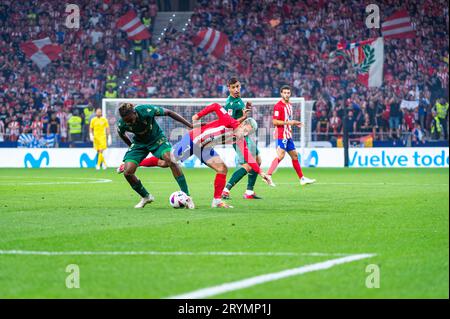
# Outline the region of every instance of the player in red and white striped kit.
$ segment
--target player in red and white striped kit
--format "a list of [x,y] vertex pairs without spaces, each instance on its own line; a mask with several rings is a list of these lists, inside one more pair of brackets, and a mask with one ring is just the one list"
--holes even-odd
[[273,123],[276,129],[275,132],[275,138],[277,142],[277,156],[273,161],[268,172],[268,175],[272,175],[281,161],[285,158],[286,151],[292,159],[293,166],[300,180],[301,185],[311,184],[315,182],[315,179],[310,179],[304,176],[298,159],[298,156],[293,139],[292,130],[292,126],[301,127],[302,123],[299,121],[292,119],[293,115],[292,104],[289,102],[291,94],[291,90],[288,85],[281,87],[280,92],[282,99],[274,106]]
[[[256,160],[248,149],[245,137],[257,130],[257,124],[255,120],[251,118],[247,118],[241,122],[231,117],[225,109],[218,104],[215,103],[208,106],[192,117],[194,129],[188,132],[178,143],[173,146],[171,154],[174,162],[180,161],[183,162],[193,155],[195,155],[206,165],[216,171],[216,177],[214,183],[214,198],[212,204],[212,208],[233,208],[222,201],[222,192],[225,187],[228,168],[215,150],[213,146],[224,144],[236,144],[244,156],[245,160],[257,174],[259,174],[267,184],[274,186],[269,176],[262,171]],[[152,166],[166,167],[165,162],[154,157],[143,159],[139,166],[153,167]],[[200,119],[213,112],[217,115],[217,120],[201,125]],[[121,169],[117,170],[120,174]]]

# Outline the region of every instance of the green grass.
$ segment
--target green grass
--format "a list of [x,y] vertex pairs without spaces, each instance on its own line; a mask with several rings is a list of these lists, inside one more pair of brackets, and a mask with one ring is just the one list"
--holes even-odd
[[[112,170],[99,171],[88,169],[0,169],[0,250],[71,251],[125,251],[210,252],[225,251],[264,252],[374,253],[374,257],[218,295],[212,298],[449,298],[449,169],[306,169],[307,176],[318,179],[318,184],[301,188],[291,169],[281,169],[273,176],[278,188],[271,189],[258,180],[257,191],[265,200],[249,201],[241,199],[246,179],[232,191],[234,210],[216,210],[209,208],[212,195],[213,171],[205,169],[185,170],[198,209],[191,211],[170,209],[167,197],[178,188],[168,169],[142,169],[138,173],[147,189],[155,195],[157,201],[143,210],[133,209],[139,199],[125,181]],[[333,256],[195,256],[189,255],[115,256],[37,256],[0,254],[0,298],[163,298],[229,282],[337,258]],[[66,267],[69,263],[80,266],[80,289],[66,289]],[[369,263],[380,266],[380,289],[366,289],[366,267]],[[113,182],[100,184],[84,183],[94,178],[109,179]],[[68,182],[80,182],[80,184],[63,184]]]

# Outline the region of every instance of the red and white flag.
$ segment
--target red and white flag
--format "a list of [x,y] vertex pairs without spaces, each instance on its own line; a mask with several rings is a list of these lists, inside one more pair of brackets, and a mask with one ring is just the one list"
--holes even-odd
[[52,61],[59,58],[63,48],[56,44],[52,44],[51,40],[47,37],[42,39],[31,41],[25,42],[19,45],[21,49],[25,54],[26,56],[36,63],[39,68],[42,69]]
[[229,40],[226,34],[223,33],[211,28],[206,28],[208,29],[201,30],[194,36],[192,40],[195,46],[197,46],[205,51],[209,54],[211,54],[217,58],[221,58],[224,54],[228,54],[231,48]]
[[143,40],[147,39],[151,37],[151,35],[149,31],[141,21],[140,19],[134,11],[130,10],[126,14],[119,18],[116,24],[118,28],[123,31],[127,32],[128,38],[132,40]]
[[416,35],[416,31],[415,31],[410,18],[406,10],[402,10],[395,13],[384,21],[381,26],[382,36],[387,39],[392,38],[414,38]]
[[358,81],[368,87],[380,87],[383,82],[384,49],[384,45],[383,36],[375,39],[370,39],[358,42],[345,44],[341,43],[338,44],[336,55],[342,56],[347,59],[348,64],[357,72]]

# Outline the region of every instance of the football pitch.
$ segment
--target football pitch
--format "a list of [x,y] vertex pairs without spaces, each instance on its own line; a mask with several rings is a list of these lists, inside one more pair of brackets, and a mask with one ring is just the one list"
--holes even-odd
[[[0,169],[0,298],[415,298],[449,298],[449,169],[305,169],[306,176],[317,179],[317,184],[301,187],[292,169],[280,169],[273,177],[277,187],[269,188],[259,178],[256,191],[264,200],[243,200],[242,195],[246,185],[246,177],[232,192],[232,210],[210,208],[214,174],[210,169],[186,169],[185,173],[197,207],[195,211],[171,209],[168,202],[169,195],[178,189],[170,170],[156,169],[139,169],[137,174],[147,188],[156,197],[157,201],[141,210],[132,208],[140,200],[123,178],[112,169],[101,171],[90,169]],[[79,288],[67,288],[74,281],[79,282]]]

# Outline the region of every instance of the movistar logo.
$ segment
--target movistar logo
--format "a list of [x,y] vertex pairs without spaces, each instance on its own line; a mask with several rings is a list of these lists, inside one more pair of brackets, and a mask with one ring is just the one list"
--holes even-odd
[[96,164],[98,159],[98,154],[92,159],[85,153],[83,153],[80,157],[80,166],[81,168],[85,167],[87,168],[91,168],[95,167]]
[[32,168],[40,168],[43,160],[45,159],[46,160],[46,164],[44,165],[48,166],[50,161],[49,153],[47,151],[43,151],[38,159],[35,159],[31,153],[27,153],[25,156],[24,161],[24,166],[27,168],[31,167]]
[[[303,163],[303,166],[310,167],[317,167],[319,161],[319,157],[317,151],[313,150],[309,153],[309,155],[308,156]],[[299,162],[302,163],[301,156],[301,155],[302,154],[298,153]]]

